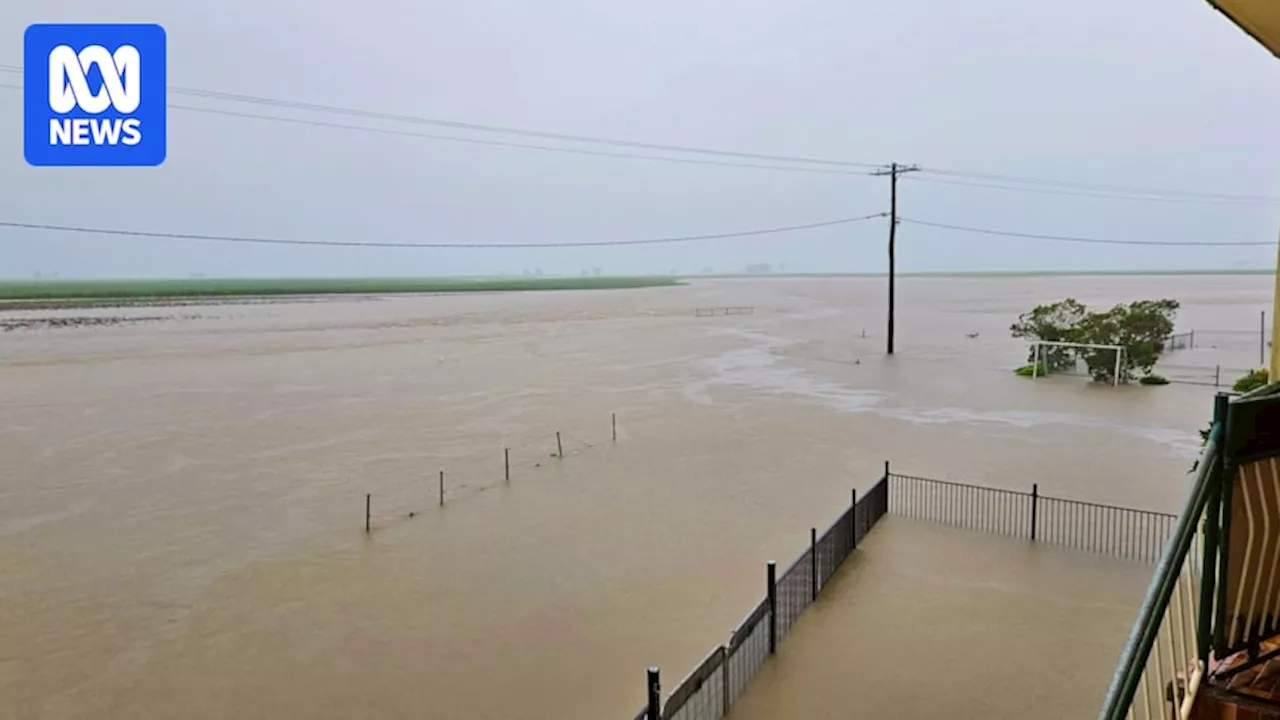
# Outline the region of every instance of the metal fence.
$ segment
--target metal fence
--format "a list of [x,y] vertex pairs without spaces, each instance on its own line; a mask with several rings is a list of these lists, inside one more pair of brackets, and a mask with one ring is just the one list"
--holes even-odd
[[1205,365],[1199,366],[1180,364],[1172,364],[1161,362],[1156,365],[1155,372],[1163,376],[1171,382],[1175,383],[1220,388],[1229,388],[1240,378],[1254,369],[1241,366]]
[[726,643],[713,649],[662,703],[658,669],[649,668],[648,705],[636,716],[637,720],[718,720],[726,715],[745,690],[748,683],[831,580],[840,566],[882,517],[889,514],[1146,562],[1158,561],[1175,525],[1175,515],[1039,495],[1037,484],[1029,493],[892,473],[887,463],[884,475],[866,495],[857,499],[823,532],[811,528],[809,547],[780,574],[772,561],[766,565],[766,595],[739,624]]
[[1158,560],[1177,518],[1169,514],[1039,495],[1037,484],[1030,493],[971,485],[898,474],[888,474],[889,513],[972,530],[1054,544],[1116,557],[1151,562]]
[[1173,351],[1193,349],[1195,346],[1195,330],[1182,333],[1178,333],[1170,335],[1167,340],[1165,346],[1167,350]]
[[729,307],[721,307],[695,308],[694,313],[695,317],[709,317],[720,316],[743,315],[754,315],[754,306],[731,306]]
[[773,561],[766,565],[766,595],[739,624],[724,644],[713,649],[692,673],[688,675],[662,704],[657,668],[649,669],[648,705],[636,716],[637,720],[716,720],[723,717],[741,696],[750,680],[791,630],[802,613],[814,602],[840,566],[889,508],[888,480],[885,476],[860,500],[854,493],[851,505],[820,535],[815,527],[811,529],[809,547],[778,577]]

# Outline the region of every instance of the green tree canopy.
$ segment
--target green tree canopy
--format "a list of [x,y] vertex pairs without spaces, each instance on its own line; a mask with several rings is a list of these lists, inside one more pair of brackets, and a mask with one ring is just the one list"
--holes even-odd
[[[1072,297],[1057,303],[1039,306],[1021,316],[1010,329],[1014,337],[1033,340],[1121,346],[1125,349],[1120,365],[1121,381],[1129,381],[1137,370],[1149,376],[1172,333],[1179,302],[1171,299],[1143,300],[1117,305],[1106,311],[1091,311]],[[1092,377],[1099,382],[1115,381],[1116,363],[1115,351],[1103,348],[1054,348],[1042,354],[1048,371],[1062,370],[1073,366],[1077,359],[1084,361]]]

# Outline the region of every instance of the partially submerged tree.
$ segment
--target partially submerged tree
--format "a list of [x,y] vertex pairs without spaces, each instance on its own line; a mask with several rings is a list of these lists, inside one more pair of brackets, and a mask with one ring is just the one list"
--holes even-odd
[[[1129,304],[1119,304],[1106,311],[1090,311],[1076,300],[1070,298],[1059,303],[1040,306],[1021,316],[1011,329],[1014,337],[1033,340],[1068,342],[1104,346],[1121,346],[1124,351],[1119,363],[1120,381],[1129,381],[1137,370],[1144,375],[1150,375],[1172,332],[1179,302],[1169,299],[1137,301]],[[1100,382],[1114,382],[1117,365],[1116,350],[1107,348],[1067,348],[1053,347],[1041,352],[1048,371],[1062,370],[1073,366],[1077,358],[1083,359],[1093,380]]]
[[[1077,337],[1080,324],[1088,314],[1086,306],[1071,297],[1061,302],[1038,306],[1027,313],[1023,313],[1011,327],[1013,338],[1057,342],[1081,342]],[[1048,371],[1059,371],[1075,366],[1075,356],[1071,348],[1051,347],[1042,348],[1040,360]],[[1028,362],[1037,362],[1033,349],[1028,355]]]

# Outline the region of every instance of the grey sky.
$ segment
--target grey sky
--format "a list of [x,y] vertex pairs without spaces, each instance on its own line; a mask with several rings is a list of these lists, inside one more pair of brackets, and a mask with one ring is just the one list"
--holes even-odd
[[[451,119],[654,142],[1118,184],[1280,197],[1280,64],[1201,0],[1084,0],[1074,3],[931,0],[850,3],[833,0],[567,0],[509,1],[364,0],[89,1],[7,0],[0,4],[0,64],[22,64],[22,32],[30,22],[155,21],[167,26],[171,85]],[[310,239],[495,242],[586,241],[719,232],[811,222],[882,211],[888,203],[885,179],[790,173],[589,157],[480,146],[171,111],[168,160],[160,169],[30,169],[21,156],[21,93],[0,87],[3,181],[0,220]],[[777,236],[657,247],[519,250],[400,250],[291,248],[44,234],[0,229],[0,277],[28,277],[37,270],[63,276],[352,275],[543,271],[573,273],[596,265],[615,273],[741,269],[748,262],[786,263],[789,270],[880,271],[884,266],[884,219],[860,224]],[[1146,240],[1271,240],[1280,226],[1280,205],[1217,205],[1105,200],[902,181],[901,210],[906,217],[1019,231]],[[1275,260],[1275,247],[1216,249],[1087,246],[967,235],[903,224],[899,257],[904,270],[1265,267]],[[467,133],[171,96],[170,102],[443,134]],[[0,82],[19,85],[21,76],[0,72]]]

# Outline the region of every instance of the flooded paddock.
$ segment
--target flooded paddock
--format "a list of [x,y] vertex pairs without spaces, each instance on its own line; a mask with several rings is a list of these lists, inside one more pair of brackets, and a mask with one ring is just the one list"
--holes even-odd
[[[1263,276],[907,279],[899,280],[898,355],[884,357],[884,282],[870,278],[714,280],[643,290],[328,299],[320,302],[183,306],[174,321],[27,327],[0,333],[0,637],[0,716],[22,718],[626,717],[642,704],[644,667],[668,667],[671,682],[693,667],[761,595],[764,559],[793,557],[808,541],[808,528],[828,522],[892,460],[897,471],[968,482],[1137,507],[1176,512],[1211,404],[1210,386],[1096,387],[1072,376],[1033,381],[1012,375],[1027,349],[1007,333],[1018,313],[1068,295],[1098,305],[1166,295],[1183,301],[1178,328],[1248,330],[1270,302],[1271,279]],[[1227,333],[1203,348],[1178,352],[1169,363],[1251,367],[1257,338]],[[886,628],[919,620],[887,590],[868,613]],[[149,308],[5,313],[5,317],[164,315]],[[697,317],[707,307],[752,307],[752,314]],[[373,495],[373,533],[364,533],[365,494]],[[440,470],[448,482],[445,507],[435,501]],[[567,439],[564,459],[552,458],[557,430]],[[503,480],[503,448],[512,448],[511,482]]]

